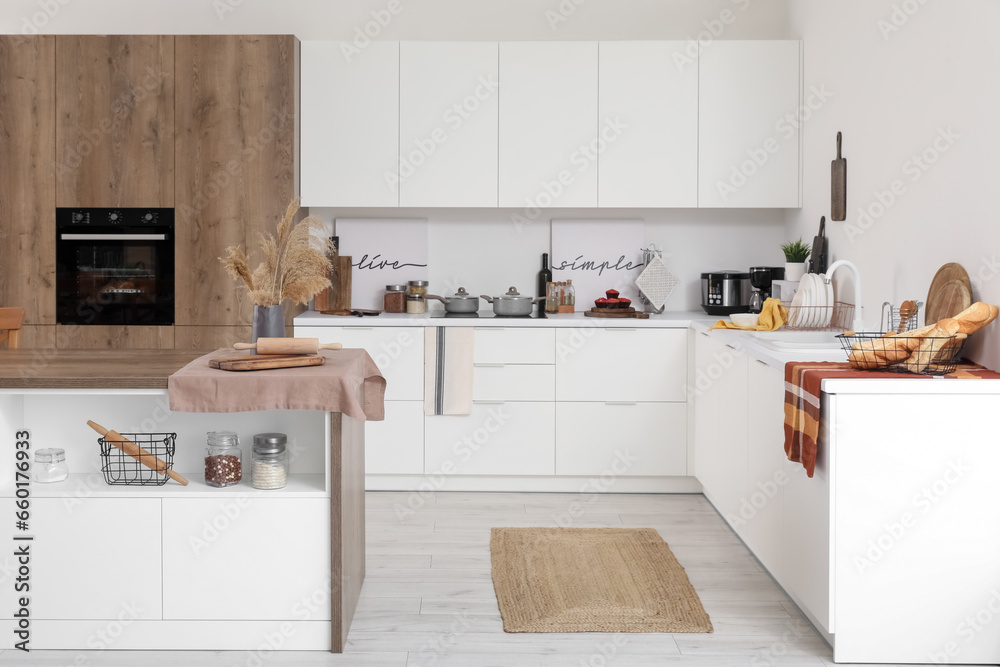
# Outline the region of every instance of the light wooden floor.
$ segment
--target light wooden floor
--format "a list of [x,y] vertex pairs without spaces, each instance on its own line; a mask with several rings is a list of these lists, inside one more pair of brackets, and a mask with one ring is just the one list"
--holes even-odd
[[[368,573],[345,655],[317,652],[287,652],[265,660],[265,665],[348,665],[360,667],[494,667],[535,665],[577,667],[680,665],[696,667],[833,664],[831,652],[702,495],[598,495],[494,493],[440,493],[423,497],[405,493],[367,493]],[[504,634],[490,578],[489,535],[492,526],[554,526],[558,525],[653,527],[660,532],[686,570],[714,624],[714,634]],[[10,650],[0,653],[0,665],[186,666],[215,665],[260,665],[246,652],[33,651],[30,655]]]

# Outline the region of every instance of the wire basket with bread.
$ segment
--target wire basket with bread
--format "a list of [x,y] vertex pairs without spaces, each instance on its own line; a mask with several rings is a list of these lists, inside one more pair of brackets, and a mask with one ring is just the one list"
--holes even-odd
[[951,318],[946,318],[919,329],[873,333],[860,333],[849,331],[838,336],[848,356],[849,363],[855,368],[876,371],[904,372],[931,375],[942,375],[954,372],[968,336],[992,322],[997,316],[999,308],[982,302],[978,302]]

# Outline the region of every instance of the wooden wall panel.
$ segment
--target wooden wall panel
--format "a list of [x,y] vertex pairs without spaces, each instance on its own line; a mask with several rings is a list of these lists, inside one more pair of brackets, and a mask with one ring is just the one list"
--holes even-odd
[[[0,306],[22,306],[26,308],[26,325],[55,324],[55,191],[53,177],[53,165],[55,157],[55,36],[0,35]],[[29,345],[22,339],[22,348]]]
[[[181,350],[197,350],[210,351],[226,347],[230,347],[236,342],[250,342],[251,334],[251,325],[218,326],[175,326],[175,348]],[[287,326],[285,336],[292,336],[292,326]]]
[[176,76],[185,83],[176,89],[176,217],[178,229],[177,299],[179,325],[221,325],[250,324],[253,302],[224,271],[218,260],[226,246],[239,244],[256,252],[260,230],[273,230],[295,192],[296,39],[291,36],[251,36],[217,35],[175,37]]
[[121,207],[168,207],[174,205],[174,38],[170,36],[82,36],[65,35],[56,37],[57,129],[56,177],[58,206]]
[[168,326],[62,325],[56,325],[55,346],[60,349],[174,349],[174,327]]

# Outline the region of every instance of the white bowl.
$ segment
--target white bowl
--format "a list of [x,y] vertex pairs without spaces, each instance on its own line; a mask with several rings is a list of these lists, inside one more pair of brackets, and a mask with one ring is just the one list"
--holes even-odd
[[759,318],[759,314],[749,313],[736,313],[729,316],[733,323],[740,327],[749,328],[757,326]]

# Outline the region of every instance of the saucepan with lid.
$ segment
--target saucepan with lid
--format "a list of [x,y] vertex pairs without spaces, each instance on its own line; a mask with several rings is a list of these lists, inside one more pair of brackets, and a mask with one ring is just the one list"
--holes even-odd
[[448,313],[474,313],[478,312],[479,306],[479,297],[468,293],[464,287],[459,287],[458,291],[453,296],[445,297],[430,294],[426,295],[426,299],[434,299],[440,301],[445,304],[445,311]]
[[495,297],[491,297],[484,295],[480,297],[492,304],[495,315],[499,317],[523,317],[530,316],[534,305],[535,304],[545,299],[545,297],[534,297],[522,295],[512,285],[506,294]]

